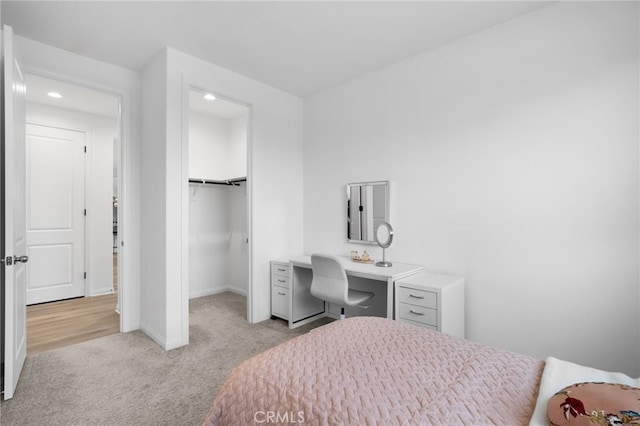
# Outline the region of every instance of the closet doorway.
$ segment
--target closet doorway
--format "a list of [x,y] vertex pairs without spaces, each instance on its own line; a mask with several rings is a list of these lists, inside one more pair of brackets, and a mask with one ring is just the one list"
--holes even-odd
[[189,299],[228,291],[247,296],[249,285],[247,154],[250,111],[248,106],[200,89],[189,88],[188,126],[189,178],[189,270]]
[[120,149],[120,96],[36,75],[26,74],[27,96],[26,112],[27,190],[27,252],[29,259],[27,266],[27,351],[29,355],[120,331],[118,286],[117,219],[117,203],[119,191]]

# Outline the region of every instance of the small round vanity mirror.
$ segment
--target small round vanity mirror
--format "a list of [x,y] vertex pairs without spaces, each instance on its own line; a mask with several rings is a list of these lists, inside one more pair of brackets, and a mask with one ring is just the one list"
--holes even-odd
[[375,238],[377,243],[383,250],[383,260],[376,263],[375,265],[381,267],[388,267],[392,266],[392,262],[387,262],[385,256],[385,249],[389,247],[392,244],[394,232],[392,227],[388,222],[383,222],[378,225],[375,234]]

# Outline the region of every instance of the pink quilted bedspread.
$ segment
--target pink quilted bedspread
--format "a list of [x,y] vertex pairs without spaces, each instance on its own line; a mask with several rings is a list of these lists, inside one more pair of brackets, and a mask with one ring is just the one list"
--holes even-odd
[[355,317],[342,321],[337,321],[286,342],[246,361],[235,368],[225,382],[205,419],[205,425],[290,424],[347,425],[402,424],[412,425],[439,424],[474,425],[481,424],[515,425],[527,424],[534,408],[544,361],[489,347],[388,319],[368,317]]

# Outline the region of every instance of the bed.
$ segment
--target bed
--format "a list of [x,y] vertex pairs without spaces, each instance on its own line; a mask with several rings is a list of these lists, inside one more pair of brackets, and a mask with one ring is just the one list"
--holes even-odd
[[422,424],[528,424],[535,407],[544,361],[494,348],[388,319],[369,317],[355,317],[334,322],[291,340],[256,356],[234,368],[215,399],[205,419],[204,425],[293,424],[299,423],[323,425]]

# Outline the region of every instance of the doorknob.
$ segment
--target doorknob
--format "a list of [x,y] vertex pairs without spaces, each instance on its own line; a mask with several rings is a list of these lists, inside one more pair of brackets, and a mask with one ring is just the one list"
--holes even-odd
[[25,255],[21,256],[15,256],[14,254],[14,263],[19,263],[17,262],[26,263],[28,262],[28,256]]

